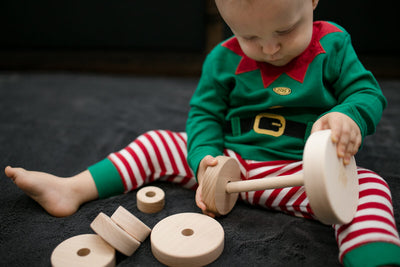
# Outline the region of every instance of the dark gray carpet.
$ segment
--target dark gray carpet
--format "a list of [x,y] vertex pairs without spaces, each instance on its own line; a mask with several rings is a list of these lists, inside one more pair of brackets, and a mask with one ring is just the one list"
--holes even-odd
[[[197,78],[179,78],[106,76],[67,74],[0,73],[0,168],[7,165],[22,166],[28,169],[43,171],[65,176],[73,175],[105,157],[111,152],[121,149],[141,133],[154,129],[184,130],[189,101],[197,82]],[[199,212],[194,201],[194,192],[169,183],[155,183],[166,192],[166,206],[161,212],[149,215],[139,212],[136,207],[136,191],[104,200],[99,200],[84,204],[77,213],[67,218],[54,218],[47,214],[43,209],[20,190],[1,171],[0,178],[0,266],[50,266],[50,254],[58,244],[68,238],[80,234],[93,233],[89,225],[100,211],[111,215],[120,204],[133,213],[150,227],[169,215],[184,212]],[[338,266],[338,252],[332,229],[317,222],[296,218],[276,212],[267,211],[238,202],[230,214],[218,219],[225,231],[225,248],[223,254],[211,266]],[[357,156],[358,165],[375,170],[387,179],[392,191],[395,213],[398,228],[400,224],[400,173],[398,169],[400,158],[399,120],[400,106],[400,81],[381,79],[380,83],[390,103],[375,135],[367,138],[363,149]],[[160,265],[151,252],[148,238],[131,258],[117,253],[117,266],[156,266]]]

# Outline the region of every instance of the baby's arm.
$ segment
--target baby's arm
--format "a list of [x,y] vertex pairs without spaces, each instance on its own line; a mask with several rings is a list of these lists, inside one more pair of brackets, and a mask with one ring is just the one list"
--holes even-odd
[[315,122],[312,129],[312,133],[320,130],[331,129],[332,131],[332,141],[337,144],[337,153],[339,158],[343,158],[345,164],[349,164],[351,157],[357,153],[362,142],[362,138],[360,129],[356,123],[348,116],[342,113],[338,112],[332,112],[323,116]]

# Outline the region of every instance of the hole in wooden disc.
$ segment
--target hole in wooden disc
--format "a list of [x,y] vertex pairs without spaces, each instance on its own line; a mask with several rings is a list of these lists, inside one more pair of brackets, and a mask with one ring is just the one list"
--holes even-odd
[[149,197],[153,197],[157,194],[155,192],[151,191],[147,192],[146,191],[146,196]]
[[190,236],[194,234],[194,231],[191,229],[185,229],[181,231],[182,235],[186,236]]
[[91,250],[87,248],[83,248],[77,251],[77,253],[78,255],[83,257],[89,255],[91,251],[89,251]]

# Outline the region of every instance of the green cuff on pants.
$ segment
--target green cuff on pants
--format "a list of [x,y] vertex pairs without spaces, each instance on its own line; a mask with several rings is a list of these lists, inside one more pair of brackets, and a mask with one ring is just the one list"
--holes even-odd
[[378,242],[366,244],[352,250],[345,255],[343,259],[343,265],[347,267],[366,267],[389,266],[400,266],[400,247],[394,244],[390,243]]
[[99,198],[105,198],[123,193],[125,189],[124,188],[121,178],[115,166],[110,160],[107,158],[89,167],[88,169],[92,176],[98,191]]

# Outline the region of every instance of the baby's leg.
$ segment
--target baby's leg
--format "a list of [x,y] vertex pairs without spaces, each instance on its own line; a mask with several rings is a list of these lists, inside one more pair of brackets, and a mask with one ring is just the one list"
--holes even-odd
[[59,217],[68,216],[76,212],[81,204],[99,198],[103,198],[124,193],[136,189],[144,184],[160,179],[177,183],[188,188],[196,189],[197,185],[195,178],[187,163],[186,134],[167,131],[152,131],[142,135],[121,151],[113,153],[107,158],[91,166],[85,171],[70,178],[63,178],[40,172],[27,171],[23,169],[7,167],[5,173],[29,196],[39,203],[51,215]]
[[5,170],[5,174],[14,181],[15,184],[29,196],[36,201],[50,214],[57,217],[62,217],[71,215],[76,212],[80,205],[86,202],[96,199],[98,196],[97,190],[90,172],[86,171],[70,178],[61,178],[47,173],[30,171],[20,168],[13,168],[8,166]]
[[[340,261],[346,266],[369,266],[400,265],[400,241],[394,218],[391,195],[389,188],[385,181],[374,172],[364,169],[358,169],[359,187],[359,205],[355,217],[352,222],[346,225],[334,225],[336,237],[340,252],[339,257]],[[243,193],[241,193],[241,198],[246,201],[252,204],[283,211],[290,214],[307,218],[314,218],[310,205],[303,186]],[[294,174],[302,171],[302,167],[301,162],[257,162],[245,161],[233,152],[229,152],[230,156],[238,158],[242,171],[245,170],[243,174],[243,178],[261,178],[271,176]]]
[[131,191],[151,182],[160,179],[180,184],[185,187],[194,189],[197,187],[197,183],[191,170],[186,160],[187,151],[186,144],[186,134],[160,130],[148,132],[140,136],[134,141],[122,150],[111,154],[104,160],[90,167],[89,170],[93,177],[99,193],[99,197],[102,198]]
[[400,241],[395,221],[390,190],[386,182],[378,175],[370,170],[358,168],[359,188],[359,201],[357,211],[352,222],[346,225],[334,225],[336,237],[339,247],[340,254],[339,257],[345,266],[385,266],[400,265]]

